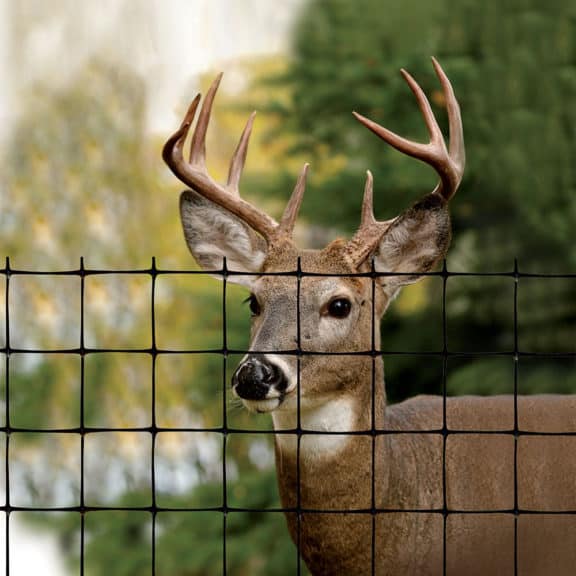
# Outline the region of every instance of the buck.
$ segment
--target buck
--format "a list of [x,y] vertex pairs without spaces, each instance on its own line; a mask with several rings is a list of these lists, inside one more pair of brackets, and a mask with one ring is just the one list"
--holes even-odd
[[432,166],[439,176],[439,185],[396,218],[377,222],[372,209],[373,181],[368,171],[358,232],[348,241],[337,239],[321,250],[300,250],[291,238],[303,196],[308,165],[304,166],[280,222],[240,198],[239,184],[254,118],[251,114],[232,159],[226,186],[211,179],[205,164],[205,136],[220,75],[208,90],[191,141],[189,158],[184,160],[183,147],[201,97],[194,98],[179,130],[166,143],[162,154],[173,173],[190,188],[180,198],[181,218],[187,245],[200,266],[207,271],[221,271],[225,259],[233,281],[249,286],[252,325],[249,351],[233,375],[232,390],[251,412],[271,412],[275,433],[276,466],[280,493],[290,533],[311,573],[319,575],[441,575],[560,575],[576,573],[576,437],[554,435],[560,432],[576,432],[576,403],[572,397],[550,396],[517,397],[512,396],[447,398],[422,395],[395,405],[386,405],[383,359],[372,351],[380,349],[379,321],[402,286],[416,281],[445,257],[451,236],[448,206],[462,179],[465,157],[460,109],[449,80],[436,60],[432,62],[442,87],[448,115],[449,143],[448,148],[424,92],[406,70],[401,72],[415,96],[430,135],[430,143],[417,143],[403,138],[359,114],[354,117],[394,148]]

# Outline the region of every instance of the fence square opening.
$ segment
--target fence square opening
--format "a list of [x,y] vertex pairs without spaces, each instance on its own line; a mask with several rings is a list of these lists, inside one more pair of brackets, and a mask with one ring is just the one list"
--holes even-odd
[[9,303],[10,327],[10,344],[12,348],[23,349],[41,349],[45,351],[78,348],[80,340],[80,279],[76,277],[60,276],[16,276],[11,277]]
[[[275,574],[297,574],[297,553],[295,547],[285,545],[289,537],[283,513],[268,511],[259,512],[232,512],[227,516],[226,527],[226,557],[228,574],[248,574],[258,576],[263,576]],[[308,574],[304,568],[301,573]]]
[[518,339],[520,349],[525,352],[552,353],[576,353],[576,297],[576,278],[529,277],[520,279],[518,287]]
[[222,284],[207,274],[170,274],[157,277],[155,304],[157,345],[160,349],[181,350],[217,350],[222,348],[223,342]]
[[549,356],[545,355],[536,357],[526,356],[519,358],[519,394],[527,395],[538,394],[553,394],[572,395],[576,389],[576,357]]
[[85,460],[84,475],[86,504],[90,506],[107,506],[111,505],[131,507],[149,506],[152,502],[151,483],[151,471],[152,435],[147,432],[116,432],[109,431],[89,434],[85,436]]
[[48,508],[78,506],[80,502],[80,438],[77,434],[67,433],[58,434],[43,432],[38,434],[28,433],[14,433],[10,435],[9,446],[10,499],[13,506]]
[[550,437],[536,436],[523,436],[518,439],[518,504],[521,509],[539,511],[565,511],[576,510],[576,460],[573,456],[576,452],[576,436],[554,436]]
[[[449,430],[502,431],[512,430],[514,426],[514,361],[512,357],[503,356],[493,357],[475,357],[449,358],[447,365],[447,392],[449,396],[467,396],[466,399],[455,400],[447,403],[446,418]],[[497,397],[499,395],[507,395],[507,398]],[[486,413],[490,413],[490,418],[486,418]]]
[[[223,559],[224,543],[223,530],[225,521],[222,512],[162,512],[157,515],[156,544],[156,576],[173,576],[177,574],[223,574]],[[246,538],[245,545],[251,549],[252,543]]]
[[127,353],[99,353],[88,355],[85,360],[84,410],[85,426],[92,427],[131,428],[150,426],[152,418],[152,358],[149,354]]
[[[420,394],[442,395],[443,391],[443,359],[438,356],[426,356],[415,354],[384,354],[385,385],[388,404],[397,403]],[[429,428],[438,429],[442,427],[442,415],[440,411],[429,423]],[[384,386],[383,382],[376,379],[376,386]]]
[[143,349],[151,346],[151,279],[148,275],[126,274],[89,275],[85,280],[85,340],[88,347],[107,349]]
[[155,453],[155,480],[157,504],[161,507],[176,508],[207,508],[223,506],[223,466],[222,461],[223,439],[221,434],[206,432],[161,432],[156,436]]
[[[442,482],[443,466],[443,438],[441,434],[419,434],[391,434],[377,438],[376,445],[375,496],[378,509],[398,509],[429,510],[442,508],[443,502]],[[409,484],[406,483],[405,475],[408,470],[414,481]],[[397,492],[403,486],[402,493]],[[382,454],[387,454],[383,460]],[[425,467],[420,463],[426,462]],[[344,471],[346,465],[342,464]],[[398,470],[402,470],[399,476]],[[363,485],[359,482],[359,488]]]
[[375,327],[376,331],[380,330],[382,342],[381,347],[384,352],[396,352],[409,353],[430,352],[442,350],[443,333],[442,312],[442,278],[431,276],[424,278],[417,283],[404,287],[395,301],[391,303],[382,321],[381,328],[377,319]]
[[[10,559],[9,572],[10,576],[31,576],[31,574],[44,574],[47,566],[51,568],[51,573],[68,574],[79,574],[80,546],[80,515],[76,513],[50,511],[52,512],[12,512],[10,516]],[[2,532],[5,533],[4,518],[2,513]],[[58,539],[54,538],[54,534],[58,534]]]
[[[576,515],[552,515],[540,514],[536,515],[522,514],[518,519],[518,575],[530,572],[537,574],[570,574],[576,564]],[[566,564],[559,568],[558,564],[558,558],[566,559]],[[550,536],[562,532],[562,538]],[[534,545],[542,542],[546,542],[546,546]],[[559,525],[563,530],[558,530]]]
[[489,574],[514,574],[514,516],[510,514],[449,514],[446,523],[446,574],[466,574],[466,576],[483,576]]
[[446,438],[446,465],[447,505],[450,510],[511,510],[514,506],[514,436],[501,434],[453,434]]
[[229,434],[226,445],[227,496],[229,506],[239,508],[259,510],[273,508],[279,508],[281,505],[275,478],[273,436],[268,434]]
[[215,428],[223,425],[223,372],[224,360],[221,354],[192,354],[178,353],[176,354],[161,354],[157,356],[156,367],[156,413],[158,426],[174,428]]
[[138,576],[149,576],[153,573],[152,540],[152,515],[147,512],[123,511],[98,511],[86,513],[85,525],[86,534],[85,557],[86,574],[138,574]]
[[512,351],[514,344],[514,277],[466,276],[455,276],[447,279],[446,302],[447,344],[451,352],[499,352]]
[[[394,513],[386,512],[377,514],[375,521],[375,532],[374,537],[375,547],[375,576],[383,576],[389,574],[385,553],[380,562],[378,557],[383,548],[381,544],[386,543],[384,550],[397,550],[404,553],[401,563],[406,569],[406,574],[426,574],[432,576],[442,576],[443,532],[443,519],[441,514],[425,512],[406,512]],[[412,531],[408,534],[425,534],[428,553],[425,565],[413,563],[420,556],[414,553],[413,548],[406,546],[407,538],[407,526]],[[365,531],[372,519],[369,515],[362,515],[361,521],[364,525]],[[366,558],[364,569],[365,573],[370,573],[370,564],[371,558]]]
[[40,429],[68,429],[77,428],[80,424],[80,395],[81,365],[80,356],[73,354],[12,354],[10,361],[10,411],[11,425],[17,428]]
[[[519,394],[526,395],[518,400],[518,415],[519,429],[523,431],[549,433],[576,433],[576,397],[573,393],[576,388],[576,358],[550,357],[521,357],[519,363]],[[539,398],[534,394],[547,394],[545,399]],[[546,401],[546,410],[541,407],[542,401]]]

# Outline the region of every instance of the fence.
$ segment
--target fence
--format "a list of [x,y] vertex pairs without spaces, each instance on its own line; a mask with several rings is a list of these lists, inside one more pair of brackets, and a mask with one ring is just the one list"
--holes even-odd
[[[228,491],[227,443],[231,435],[260,434],[270,436],[274,431],[237,428],[229,423],[226,394],[229,357],[235,354],[245,354],[247,350],[233,348],[228,344],[227,307],[228,282],[236,273],[225,268],[214,274],[223,280],[221,308],[222,326],[222,346],[217,348],[169,349],[158,345],[156,329],[156,300],[158,278],[172,275],[207,276],[200,271],[159,269],[154,259],[148,269],[122,270],[90,269],[81,260],[79,268],[74,270],[40,271],[17,269],[7,260],[0,273],[5,283],[4,320],[4,345],[0,349],[0,358],[4,355],[4,424],[0,430],[5,435],[3,468],[5,477],[6,499],[0,510],[5,513],[6,553],[6,575],[10,574],[11,538],[10,515],[15,512],[71,513],[79,516],[79,574],[85,574],[86,522],[91,513],[132,511],[150,514],[150,531],[149,574],[157,575],[158,516],[163,513],[208,512],[220,514],[222,526],[221,571],[225,574],[233,572],[228,564],[227,539],[227,524],[234,514],[250,512],[267,513],[295,512],[299,518],[306,510],[300,506],[300,499],[294,509],[246,507],[232,505]],[[523,274],[516,263],[510,272],[479,274],[450,272],[444,263],[443,270],[425,275],[439,278],[442,283],[442,339],[437,350],[424,352],[404,350],[377,350],[374,345],[374,325],[371,349],[358,353],[372,358],[415,355],[421,358],[438,358],[442,364],[443,421],[440,428],[401,432],[436,435],[442,439],[442,507],[426,510],[419,509],[412,512],[435,514],[442,518],[444,534],[443,545],[443,564],[446,573],[446,520],[453,514],[484,511],[480,510],[453,510],[448,507],[446,484],[446,441],[449,436],[457,434],[495,434],[495,430],[454,430],[449,428],[446,417],[446,384],[447,364],[450,359],[468,356],[489,356],[510,358],[513,364],[514,423],[512,428],[496,432],[514,437],[514,504],[512,508],[489,512],[511,515],[514,519],[514,573],[518,571],[518,517],[538,511],[521,509],[518,503],[518,439],[524,435],[536,433],[520,430],[518,422],[519,362],[524,357],[575,359],[575,351],[547,352],[528,352],[520,349],[518,335],[518,295],[520,282],[531,278],[576,280],[576,274]],[[447,283],[453,277],[503,277],[513,282],[513,347],[504,351],[470,353],[453,351],[448,348],[446,301]],[[18,354],[35,355],[60,354],[80,358],[79,403],[79,426],[46,427],[13,425],[14,417],[11,361]],[[15,277],[74,277],[80,281],[79,338],[76,346],[56,349],[16,347],[12,341],[13,289],[11,285]],[[221,438],[221,506],[171,506],[159,502],[157,495],[158,469],[156,464],[158,436],[167,432],[218,434]],[[86,416],[86,362],[89,357],[106,353],[117,353],[147,355],[151,360],[150,425],[123,427],[89,425]],[[223,391],[221,406],[221,427],[189,426],[168,427],[160,425],[157,418],[157,363],[161,357],[176,354],[214,354],[222,359],[222,381],[213,383]],[[120,432],[144,433],[150,435],[149,450],[150,503],[143,505],[91,505],[86,499],[86,443],[92,434],[114,434]],[[14,469],[10,464],[19,445],[13,441],[16,436],[29,435],[37,438],[47,434],[79,438],[79,479],[78,500],[75,505],[57,506],[23,506],[12,503],[15,488]],[[87,345],[85,336],[86,282],[88,278],[112,275],[134,275],[150,282],[150,299],[148,303],[150,345],[143,347],[92,347]],[[405,509],[377,509],[372,486],[372,507],[359,511],[372,517],[372,555],[373,571],[376,545],[375,520],[378,514],[406,513]],[[375,438],[392,432],[376,428],[372,413],[372,428],[361,433],[371,438],[374,452]],[[300,348],[300,306],[298,297],[298,343],[294,350],[282,353],[295,355],[299,358],[311,353]],[[286,276],[297,279],[299,295],[301,279],[312,275],[303,271],[299,268]],[[576,431],[537,433],[543,436],[576,436]],[[303,430],[299,424],[295,429],[287,432],[298,436],[322,433]],[[373,290],[379,274],[374,271],[357,275],[371,278]],[[305,571],[302,561],[297,561],[295,570],[298,575]],[[554,514],[576,515],[576,510],[561,510]],[[372,403],[374,407],[375,386],[372,387]]]

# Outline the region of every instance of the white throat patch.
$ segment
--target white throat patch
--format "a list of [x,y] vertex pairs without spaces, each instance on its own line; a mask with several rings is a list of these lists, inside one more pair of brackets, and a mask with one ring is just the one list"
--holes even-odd
[[[304,458],[317,458],[332,457],[342,450],[351,436],[345,433],[353,432],[354,420],[354,402],[352,398],[341,397],[329,400],[320,406],[312,407],[307,407],[305,399],[301,398],[301,427],[303,431],[300,444],[300,452]],[[296,410],[279,409],[272,413],[273,421],[275,430],[287,430],[296,428],[297,424]],[[292,434],[276,434],[276,440],[281,451],[290,452],[297,452],[297,433]],[[305,431],[320,432],[328,432],[331,434],[306,434]]]

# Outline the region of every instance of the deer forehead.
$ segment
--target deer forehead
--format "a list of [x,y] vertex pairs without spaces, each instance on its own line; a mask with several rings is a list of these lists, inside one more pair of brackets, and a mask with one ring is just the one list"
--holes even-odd
[[[350,332],[361,324],[370,325],[365,316],[371,306],[361,306],[370,296],[370,291],[355,278],[325,277],[303,278],[299,282],[296,277],[283,278],[265,276],[259,279],[252,288],[260,304],[261,312],[254,320],[252,327],[251,345],[254,349],[269,350],[293,349],[295,344],[299,344],[304,350],[311,348],[328,352],[339,350],[342,346],[350,347]],[[353,303],[351,313],[343,319],[333,318],[323,312],[330,301],[344,297]],[[292,358],[286,361],[291,369],[287,371],[288,378],[296,380],[296,359]]]
[[353,300],[363,299],[368,293],[366,283],[357,278],[335,276],[321,277],[304,277],[299,280],[293,276],[264,276],[255,281],[252,287],[253,293],[264,303],[268,303],[272,305],[276,302],[282,306],[295,306],[299,299],[301,306],[320,306],[331,299],[337,297],[347,297]]
[[[279,274],[275,276],[263,276],[254,283],[253,289],[255,293],[259,292],[264,296],[271,296],[281,291],[296,298],[299,292],[302,299],[313,295],[320,299],[330,297],[340,289],[345,296],[363,298],[372,285],[369,278],[357,276],[359,270],[352,266],[348,261],[344,250],[345,244],[343,240],[337,239],[321,250],[300,250],[290,241],[272,247],[266,258],[262,271],[266,273]],[[296,270],[301,270],[300,282],[295,274]]]

